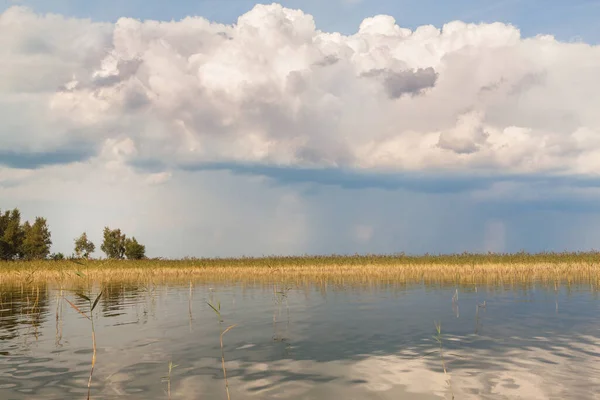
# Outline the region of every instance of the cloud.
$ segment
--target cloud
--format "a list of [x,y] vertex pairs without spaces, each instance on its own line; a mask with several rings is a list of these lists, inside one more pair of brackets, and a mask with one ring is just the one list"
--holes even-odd
[[[509,185],[511,189],[516,187],[523,193],[529,193],[528,189],[541,186],[555,191],[559,188],[566,187],[572,192],[576,189],[600,188],[600,178],[592,176],[565,176],[549,174],[520,174],[484,173],[476,174],[468,171],[460,172],[449,172],[444,170],[391,172],[387,171],[359,171],[337,167],[319,168],[296,168],[233,163],[207,163],[205,164],[177,164],[179,169],[186,171],[229,171],[239,175],[256,175],[266,177],[280,185],[312,183],[327,186],[337,186],[347,189],[363,189],[374,188],[388,190],[402,189],[425,193],[450,193],[471,192],[477,197],[482,193],[490,193],[494,196],[499,195],[492,189]],[[166,165],[156,165],[148,162],[140,164],[140,170],[162,170]],[[511,192],[511,198],[514,202],[518,198]]]
[[481,115],[476,113],[469,113],[461,116],[457,122],[456,127],[446,131],[441,132],[439,137],[438,146],[443,149],[452,151],[458,154],[471,154],[477,152],[485,143],[489,136],[484,130],[481,119]]
[[[142,21],[123,17],[113,24],[37,14],[17,5],[0,14],[0,53],[5,62],[0,65],[0,100],[11,112],[0,111],[6,124],[0,135],[1,164],[34,168],[53,162],[71,163],[90,156],[89,149],[99,151],[110,141],[130,140],[138,150],[125,161],[133,165],[162,165],[164,173],[190,164],[255,165],[259,168],[333,168],[374,177],[380,173],[433,172],[442,170],[448,174],[512,174],[597,175],[600,170],[600,101],[597,95],[600,85],[596,72],[600,66],[600,47],[577,43],[561,43],[549,36],[522,38],[517,28],[502,23],[482,24],[449,23],[440,28],[424,25],[412,31],[398,26],[390,15],[365,19],[353,36],[318,31],[311,15],[276,5],[257,5],[232,25],[216,24],[198,16],[172,22]],[[86,148],[80,151],[68,145],[75,142]]]
[[94,154],[93,150],[82,147],[79,149],[59,149],[49,152],[27,152],[21,153],[12,151],[0,150],[0,165],[12,168],[29,169],[33,169],[48,165],[71,163],[85,160]]
[[415,95],[421,93],[424,89],[429,88],[434,86],[438,76],[433,68],[429,67],[424,69],[420,68],[415,71],[408,70],[396,72],[385,69],[375,69],[362,74],[365,77],[379,77],[383,78],[383,84],[390,98],[395,99],[399,98],[405,94],[410,94]]
[[162,172],[160,173],[151,174],[146,178],[146,182],[153,185],[158,185],[163,184],[170,180],[172,176],[172,174],[168,172]]

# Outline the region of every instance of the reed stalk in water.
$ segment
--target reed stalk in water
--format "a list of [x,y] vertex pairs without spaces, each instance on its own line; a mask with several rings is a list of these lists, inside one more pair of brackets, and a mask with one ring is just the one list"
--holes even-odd
[[223,321],[221,313],[220,301],[217,301],[216,306],[212,301],[207,303],[215,313],[217,315],[220,329],[221,330],[220,335],[220,341],[221,355],[222,367],[224,375],[227,399],[230,400],[229,385],[228,386],[227,372],[225,364],[225,357],[224,352],[223,337],[226,333],[237,325],[237,324],[232,325],[228,327],[224,330],[222,330],[222,323]]
[[230,400],[229,388],[228,383],[227,374],[225,364],[224,350],[223,341],[223,336],[230,330],[236,326],[238,324],[234,324],[225,329],[220,335],[220,343],[222,359],[222,367],[224,375],[226,390],[227,399]]
[[[76,305],[66,298],[64,298],[71,307],[86,318],[91,322],[92,348],[93,352],[92,353],[91,369],[88,381],[88,390],[87,399],[89,400],[91,395],[91,386],[92,378],[96,361],[96,336],[94,323],[93,312],[97,305],[102,295],[103,291],[102,289],[99,294],[94,298],[96,299],[92,301],[91,293],[88,292],[89,296],[84,294],[80,292],[76,292],[75,295],[81,299],[88,302],[89,308],[89,315],[85,313],[78,307]],[[77,275],[84,277],[85,275],[78,271]]]
[[435,325],[437,334],[434,337],[439,344],[439,352],[444,374],[448,377],[447,383],[449,387],[451,393],[452,399],[454,399],[454,395],[452,389],[449,376],[448,375],[445,361],[444,357],[442,341],[441,327],[441,323],[436,322]]
[[171,378],[172,370],[178,366],[179,365],[173,364],[171,360],[169,363],[168,370],[168,375],[163,377],[162,376],[162,380],[167,382],[167,395],[169,400],[171,399]]

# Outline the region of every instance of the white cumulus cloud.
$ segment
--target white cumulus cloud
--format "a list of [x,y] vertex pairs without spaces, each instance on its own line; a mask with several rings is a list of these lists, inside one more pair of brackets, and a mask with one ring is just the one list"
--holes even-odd
[[173,22],[142,21],[123,17],[113,24],[38,14],[17,5],[0,14],[0,110],[4,123],[0,130],[0,152],[5,164],[16,164],[19,156],[48,154],[39,164],[66,147],[74,160],[115,152],[119,159],[139,166],[152,165],[165,171],[217,163],[293,167],[339,167],[356,171],[479,171],[509,173],[596,174],[600,173],[600,78],[600,47],[579,43],[562,43],[549,36],[522,38],[517,28],[500,23],[474,25],[455,21],[441,27],[421,26],[413,31],[398,26],[390,15],[364,19],[356,34],[348,36],[318,30],[311,15],[274,4],[256,6],[232,25],[217,24],[196,16]]

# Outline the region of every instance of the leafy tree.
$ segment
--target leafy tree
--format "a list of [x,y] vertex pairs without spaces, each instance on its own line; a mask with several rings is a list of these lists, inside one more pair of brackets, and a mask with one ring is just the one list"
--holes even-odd
[[121,234],[120,229],[111,230],[109,227],[105,227],[103,233],[103,242],[101,246],[101,250],[106,254],[108,258],[117,259],[123,259],[125,254],[125,244],[126,238],[125,234]]
[[59,252],[60,253],[54,253],[49,256],[49,258],[56,261],[60,261],[65,259],[65,257],[63,253]]
[[5,260],[9,259],[9,246],[4,239],[4,235],[7,227],[10,214],[7,210],[3,215],[0,209],[0,260]]
[[50,248],[52,244],[51,235],[45,218],[37,217],[32,226],[27,222],[24,224],[22,230],[24,238],[20,249],[21,257],[28,259],[45,259],[50,253]]
[[127,238],[125,241],[125,254],[128,259],[132,259],[137,260],[145,258],[145,246],[137,242],[136,238],[134,237],[132,238]]
[[95,251],[95,247],[94,243],[89,240],[85,231],[82,235],[75,239],[75,254],[78,258],[82,257],[88,259],[91,254]]
[[27,258],[25,254],[25,244],[24,242],[28,235],[30,235],[31,227],[31,223],[30,225],[29,221],[26,221],[22,224],[21,229],[23,239],[20,246],[18,250],[18,258],[23,259],[23,258]]
[[5,260],[11,260],[21,256],[20,251],[23,243],[24,235],[23,228],[20,223],[21,217],[19,210],[15,208],[14,210],[10,211],[6,210],[4,214],[0,214],[0,259]]

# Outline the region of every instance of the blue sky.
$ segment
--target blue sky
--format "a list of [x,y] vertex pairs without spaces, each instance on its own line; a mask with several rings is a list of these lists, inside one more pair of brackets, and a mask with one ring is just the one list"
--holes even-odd
[[[0,1],[0,209],[21,208],[25,217],[47,216],[53,232],[54,250],[70,254],[74,237],[86,230],[98,246],[103,226],[118,227],[147,245],[149,255],[169,257],[323,253],[355,253],[583,250],[600,248],[600,83],[600,1],[432,1],[303,0],[263,6],[251,1],[78,1]],[[225,27],[193,19],[168,25],[122,19],[178,21],[189,16],[201,16],[212,22],[237,25]],[[484,23],[475,27],[449,21]]]
[[[498,21],[513,24],[520,28],[524,36],[532,36],[540,33],[551,34],[564,41],[582,40],[588,43],[598,43],[600,39],[600,27],[597,22],[600,15],[600,0],[456,0],[452,1],[436,0],[281,0],[280,4],[292,8],[299,8],[314,16],[319,29],[327,31],[339,31],[347,34],[354,33],[364,18],[379,14],[393,15],[401,26],[411,28],[421,25],[431,24],[438,26],[453,20],[461,20],[467,22],[493,22]],[[229,24],[235,22],[238,16],[250,10],[257,2],[245,0],[173,0],[169,1],[153,0],[108,0],[101,2],[94,2],[74,0],[3,0],[5,8],[17,4],[26,5],[41,13],[50,12],[104,21],[114,21],[123,16],[141,19],[176,20],[192,15],[201,15],[211,20]],[[261,2],[268,5],[272,2]]]

